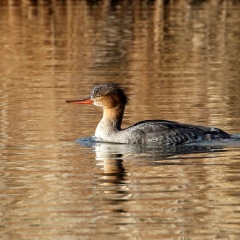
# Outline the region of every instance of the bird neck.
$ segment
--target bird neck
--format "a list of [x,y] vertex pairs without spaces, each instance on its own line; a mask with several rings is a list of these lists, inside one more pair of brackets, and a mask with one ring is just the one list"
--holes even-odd
[[124,113],[125,106],[123,105],[119,105],[113,108],[104,108],[103,111],[103,117],[100,123],[103,122],[103,123],[108,126],[105,126],[115,131],[121,130],[121,125]]

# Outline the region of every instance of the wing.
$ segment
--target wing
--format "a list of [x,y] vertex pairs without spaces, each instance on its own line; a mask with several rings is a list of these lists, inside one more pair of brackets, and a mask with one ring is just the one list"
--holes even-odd
[[145,138],[145,143],[158,143],[162,145],[176,145],[180,144],[193,142],[201,140],[208,140],[215,139],[228,138],[231,136],[220,129],[195,125],[184,124],[180,124],[176,122],[161,120],[149,120],[145,121],[141,121],[130,127],[134,130],[141,130]]

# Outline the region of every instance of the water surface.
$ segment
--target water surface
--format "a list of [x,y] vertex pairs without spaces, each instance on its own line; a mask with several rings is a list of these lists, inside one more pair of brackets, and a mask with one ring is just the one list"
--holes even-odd
[[65,104],[65,99],[88,96],[94,84],[106,82],[119,82],[128,92],[131,100],[126,109],[123,128],[143,119],[165,119],[187,123],[206,125],[218,127],[232,134],[240,134],[240,97],[239,44],[240,34],[239,3],[235,1],[208,2],[156,1],[132,3],[128,1],[9,1],[0,2],[0,55],[0,142],[1,156],[0,175],[1,179],[0,196],[0,239],[195,239],[240,239],[240,178],[240,144],[236,142],[174,148],[162,148],[126,145],[100,144],[85,147],[75,140],[93,135],[101,116],[101,109],[93,106],[78,106]]

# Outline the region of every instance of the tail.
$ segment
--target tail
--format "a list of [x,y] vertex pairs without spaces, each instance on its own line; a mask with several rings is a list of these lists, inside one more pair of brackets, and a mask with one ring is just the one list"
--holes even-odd
[[209,128],[205,133],[206,138],[204,139],[207,140],[212,140],[227,139],[232,137],[233,136],[220,129],[216,128]]

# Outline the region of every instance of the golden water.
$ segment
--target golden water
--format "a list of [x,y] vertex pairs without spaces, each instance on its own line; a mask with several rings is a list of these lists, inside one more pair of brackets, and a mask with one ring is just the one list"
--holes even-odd
[[192,151],[185,150],[175,151],[163,149],[145,149],[141,147],[105,145],[86,147],[74,142],[79,138],[93,135],[97,124],[101,117],[101,109],[91,106],[75,106],[65,104],[65,99],[87,96],[95,83],[120,82],[128,91],[131,101],[127,107],[123,125],[127,126],[143,119],[165,119],[187,123],[216,126],[232,133],[240,133],[240,80],[240,50],[239,46],[240,32],[240,4],[236,1],[209,1],[192,3],[185,1],[127,1],[56,1],[5,0],[0,2],[0,147],[1,151],[0,178],[0,233],[1,239],[192,239],[240,239],[240,179],[240,163],[239,144],[230,144],[219,147],[205,147]]

